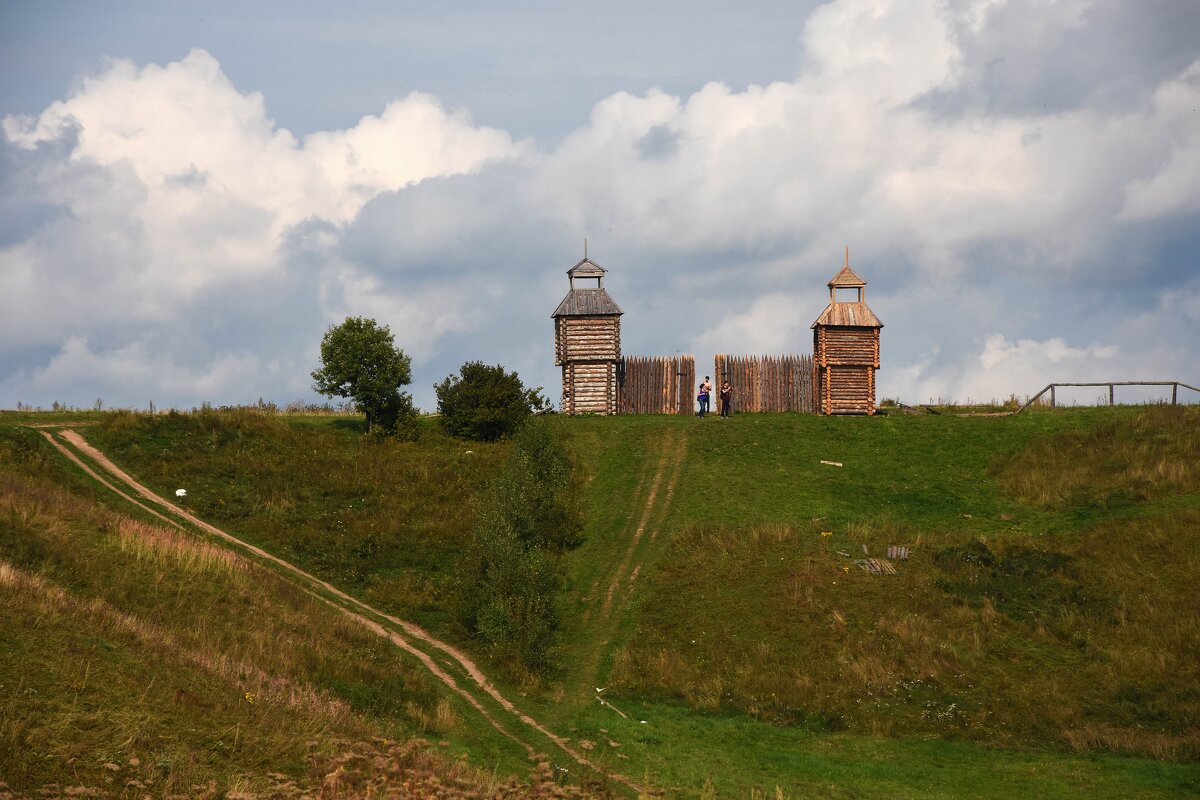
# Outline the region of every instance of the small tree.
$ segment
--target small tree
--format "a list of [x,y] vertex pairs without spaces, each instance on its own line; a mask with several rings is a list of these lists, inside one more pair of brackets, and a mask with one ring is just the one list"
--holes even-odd
[[495,440],[512,434],[532,412],[546,408],[549,404],[540,394],[540,389],[525,389],[516,372],[508,373],[501,365],[489,366],[477,361],[465,363],[460,369],[458,376],[451,375],[435,387],[441,424],[447,432],[458,437],[479,440]]
[[361,317],[348,317],[342,324],[329,327],[321,343],[321,368],[312,373],[315,390],[324,395],[350,398],[365,415],[369,432],[384,432],[397,434],[404,438],[414,438],[416,433],[415,412],[410,394],[399,392],[399,387],[411,383],[411,358],[396,346],[388,325],[380,326],[373,320]]
[[513,678],[521,679],[517,664],[531,673],[545,674],[550,665],[550,654],[559,621],[553,599],[563,580],[560,553],[581,543],[582,523],[572,496],[571,462],[563,444],[538,420],[528,420],[516,434],[508,460],[479,496],[471,540],[456,568],[456,613],[461,623],[487,646],[497,660],[506,665]]

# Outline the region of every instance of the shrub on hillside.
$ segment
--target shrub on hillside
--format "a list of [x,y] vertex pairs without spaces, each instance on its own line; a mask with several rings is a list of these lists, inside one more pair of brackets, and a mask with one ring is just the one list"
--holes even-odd
[[559,552],[577,546],[581,541],[582,524],[572,493],[570,460],[564,448],[546,425],[531,421],[521,426],[514,440],[514,445],[504,469],[495,479],[490,489],[502,503],[500,508],[505,523],[525,546],[536,546]]
[[532,420],[521,427],[508,460],[500,474],[486,488],[480,500],[471,542],[460,575],[457,596],[458,617],[467,629],[484,641],[497,661],[520,664],[533,673],[543,672],[548,665],[548,654],[558,622],[552,600],[562,580],[557,556],[562,550],[580,543],[581,523],[570,493],[570,462],[562,446],[545,426]]
[[491,441],[513,434],[525,419],[536,411],[547,410],[549,405],[538,389],[526,389],[515,372],[508,373],[501,365],[489,366],[476,361],[466,363],[460,368],[459,375],[449,375],[441,384],[435,384],[441,425],[450,434],[462,438]]

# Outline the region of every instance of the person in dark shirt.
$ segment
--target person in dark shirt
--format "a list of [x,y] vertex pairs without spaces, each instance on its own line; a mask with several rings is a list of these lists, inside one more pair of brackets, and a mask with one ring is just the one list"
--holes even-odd
[[729,381],[725,380],[722,384],[719,393],[721,407],[720,416],[727,419],[730,415],[732,390]]

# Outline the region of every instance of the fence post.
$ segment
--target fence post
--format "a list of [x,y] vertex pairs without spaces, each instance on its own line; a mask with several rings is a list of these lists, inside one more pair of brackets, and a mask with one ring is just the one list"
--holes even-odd
[[1053,409],[1056,406],[1055,385],[1052,384],[1050,388],[1050,404]]
[[1172,396],[1172,405],[1177,405],[1177,396],[1179,384],[1177,383],[1173,383]]
[[1114,404],[1114,386],[1111,382],[1109,385],[1109,402],[1111,408]]

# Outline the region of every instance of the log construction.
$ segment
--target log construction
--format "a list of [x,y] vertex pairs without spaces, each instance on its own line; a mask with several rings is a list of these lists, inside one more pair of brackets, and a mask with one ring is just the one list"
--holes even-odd
[[[562,412],[569,414],[616,414],[618,409],[618,363],[621,359],[620,318],[623,312],[603,287],[604,268],[588,259],[584,258],[567,272],[570,289],[553,314],[555,325],[555,364],[562,368]],[[594,279],[595,286],[588,285]]]
[[781,412],[814,413],[813,370],[812,359],[806,355],[788,355],[738,356],[717,354],[714,359],[714,393],[718,390],[722,381],[730,381],[732,391],[732,413]]
[[619,412],[630,414],[692,414],[695,407],[695,397],[697,390],[695,360],[693,355],[677,355],[673,356],[626,356],[618,364]]
[[875,373],[879,368],[880,331],[883,324],[865,303],[865,281],[849,268],[847,249],[846,265],[829,283],[830,303],[813,324],[813,385],[816,410],[823,414],[875,414]]

